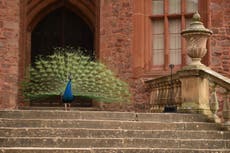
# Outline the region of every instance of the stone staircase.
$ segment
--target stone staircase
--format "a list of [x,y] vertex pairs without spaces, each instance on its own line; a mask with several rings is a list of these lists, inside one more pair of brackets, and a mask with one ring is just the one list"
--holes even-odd
[[44,110],[17,110],[15,111],[0,111],[0,153],[189,153],[230,153],[230,131],[224,131],[221,125],[209,122],[205,117],[197,114],[161,113],[154,113],[150,114],[144,113],[122,112],[88,111],[80,111]]

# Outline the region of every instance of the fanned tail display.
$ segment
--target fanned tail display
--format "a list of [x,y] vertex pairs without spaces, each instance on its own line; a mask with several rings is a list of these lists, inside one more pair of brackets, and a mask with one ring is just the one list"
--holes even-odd
[[116,77],[112,71],[108,69],[105,65],[99,62],[91,61],[90,57],[83,55],[81,51],[79,50],[63,48],[56,48],[55,53],[51,55],[45,57],[41,57],[36,60],[33,66],[30,67],[29,74],[25,79],[23,83],[23,91],[25,98],[31,100],[44,98],[56,95],[59,95],[65,91],[66,85],[68,81],[69,76],[71,75],[72,94],[75,96],[81,96],[86,97],[100,101],[105,102],[130,102],[130,97],[129,88],[128,84],[122,81]]

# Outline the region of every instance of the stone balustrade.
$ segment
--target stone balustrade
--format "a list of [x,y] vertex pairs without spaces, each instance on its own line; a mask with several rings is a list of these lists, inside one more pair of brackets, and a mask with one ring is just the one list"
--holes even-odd
[[[150,92],[150,99],[149,104],[151,112],[162,112],[164,108],[170,105],[177,107],[178,112],[189,113],[201,113],[205,115],[211,119],[217,122],[222,122],[228,128],[230,128],[230,79],[221,75],[218,73],[208,68],[204,68],[200,69],[189,69],[181,70],[172,76],[172,86],[170,76],[166,76],[153,79],[145,81]],[[216,93],[217,88],[222,88],[222,95],[218,96]],[[222,106],[218,98],[223,98],[223,108],[218,106]]]
[[[207,116],[217,122],[223,123],[226,128],[230,130],[230,79],[212,70],[201,63],[201,60],[207,51],[206,46],[207,39],[211,36],[212,32],[211,30],[205,28],[203,24],[200,19],[200,15],[197,11],[193,16],[193,20],[188,28],[182,31],[181,34],[187,41],[187,50],[188,56],[192,59],[191,63],[185,66],[179,71],[171,77],[167,76],[162,77],[145,81],[145,82],[150,90],[150,100],[149,104],[154,111],[157,107],[158,111],[162,111],[162,108],[166,108],[171,105],[172,106],[177,107],[178,112],[195,113],[201,113]],[[222,95],[218,98],[216,90],[222,88]],[[222,97],[223,102],[218,99]]]
[[205,76],[209,81],[210,98],[209,102],[210,106],[210,110],[212,111],[213,119],[217,122],[223,122],[226,127],[230,129],[230,79],[221,75],[218,73],[214,71],[208,69],[201,71],[201,75]]
[[170,76],[166,76],[158,78],[151,80],[147,80],[146,82],[148,85],[149,90],[151,91],[150,95],[149,108],[151,112],[159,112],[163,110],[165,106],[177,106],[177,107],[181,105],[181,83],[179,79],[178,80],[178,75],[172,75],[172,81]]

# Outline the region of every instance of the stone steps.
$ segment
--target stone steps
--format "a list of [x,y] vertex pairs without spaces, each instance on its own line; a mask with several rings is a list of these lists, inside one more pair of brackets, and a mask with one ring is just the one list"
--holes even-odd
[[116,129],[137,130],[201,130],[199,129],[206,130],[220,130],[223,128],[219,125],[214,123],[198,122],[170,122],[168,123],[164,122],[160,122],[138,121],[129,121],[107,120],[89,120],[67,119],[15,119],[11,119],[3,118],[5,119],[0,119],[0,127],[11,127],[26,128],[35,127],[56,128],[83,128],[104,129]]
[[70,153],[113,153],[117,152],[122,153],[148,153],[152,152],[167,153],[187,152],[206,153],[230,152],[230,132],[223,129],[221,125],[210,122],[204,116],[195,114],[159,113],[152,114],[148,113],[120,112],[90,111],[81,111],[43,110],[20,110],[16,111],[0,111],[0,153],[57,153],[61,152]]
[[[19,110],[30,110],[28,111],[35,110],[40,111],[42,110],[46,110],[47,112],[47,110],[51,111],[53,110],[58,111],[56,110],[60,111],[64,111],[65,110],[64,105],[64,104],[61,106],[49,106],[45,107],[37,106],[25,106],[19,107]],[[95,107],[71,107],[71,111],[99,111],[100,109],[101,108]]]
[[167,148],[192,148],[196,147],[198,149],[217,149],[230,148],[230,140],[216,139],[179,139],[157,138],[77,138],[57,137],[53,138],[47,137],[13,137],[15,138],[0,137],[0,146],[5,147],[42,147],[47,148],[45,147],[64,148],[93,148],[98,147],[111,148],[124,148],[128,147],[130,148],[138,146],[138,147],[143,148],[165,148],[167,143]]
[[177,148],[112,148],[114,149],[108,148],[38,148],[40,147],[26,148],[21,147],[19,148],[2,148],[2,150],[0,150],[0,153],[229,153],[229,150],[225,149],[211,149],[213,150],[207,149],[200,149],[182,148],[183,149]]
[[109,120],[130,121],[144,121],[165,122],[208,122],[207,118],[201,115],[195,114],[190,114],[176,113],[172,115],[171,113],[145,113],[123,112],[118,112],[96,111],[73,111],[47,110],[24,110],[22,111],[0,111],[0,118],[13,118],[18,119],[16,118],[31,119],[75,119],[96,120]]
[[189,130],[180,130],[175,131],[169,130],[168,131],[164,130],[133,130],[111,129],[100,129],[78,128],[22,128],[11,128],[7,127],[5,128],[0,128],[0,136],[5,137],[54,137],[85,138],[138,138],[161,138],[182,139],[188,139],[186,138],[195,139],[226,139],[230,138],[230,132],[224,131],[226,132],[220,131],[204,131],[206,130],[201,131],[193,130],[195,131]]

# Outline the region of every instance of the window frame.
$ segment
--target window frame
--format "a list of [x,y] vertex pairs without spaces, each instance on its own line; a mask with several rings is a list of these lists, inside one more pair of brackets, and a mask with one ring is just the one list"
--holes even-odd
[[[170,74],[170,70],[167,64],[169,63],[164,64],[164,67],[159,68],[157,69],[153,67],[152,54],[152,19],[152,0],[133,0],[133,28],[132,47],[131,51],[132,57],[131,63],[132,61],[132,77],[134,78],[147,77],[155,77]],[[209,28],[210,26],[210,10],[209,8],[210,0],[199,0],[198,6],[198,10],[201,16],[201,19],[204,24],[205,27]],[[208,39],[207,46],[208,51],[202,61],[205,65],[210,65],[210,52],[209,50],[210,46],[210,42]],[[182,58],[187,58],[187,54],[186,51],[185,46],[184,46]],[[178,67],[175,67],[173,71],[174,72],[179,69],[185,65],[185,62]],[[184,61],[186,60],[181,59]],[[191,17],[192,19],[192,14]]]
[[[150,60],[149,58],[150,63],[148,71],[153,71],[163,73],[165,73],[161,71],[169,71],[170,57],[169,40],[170,42],[169,35],[170,37],[169,30],[169,20],[172,19],[180,19],[181,21],[181,30],[184,30],[186,27],[186,19],[188,19],[192,18],[193,14],[194,13],[187,13],[186,10],[186,0],[181,0],[181,12],[179,13],[169,14],[169,0],[164,0],[163,5],[163,14],[157,15],[153,15],[152,12],[152,4],[147,6],[151,7],[151,11],[149,17],[152,26],[154,20],[163,20],[164,22],[164,31],[166,31],[164,34],[164,64],[162,65],[154,65],[152,61],[153,59],[153,49],[152,30],[151,25],[150,28],[150,35],[151,35],[150,39],[151,49],[149,54]],[[209,0],[198,0],[198,11],[200,14],[202,18],[202,22],[203,22],[205,26],[209,26],[208,22],[208,18],[209,14],[208,7]],[[174,70],[178,70],[181,68],[186,65],[187,61],[186,43],[184,38],[182,36],[181,38],[181,64],[177,65],[176,64]],[[204,58],[203,61],[204,64],[209,65],[210,61],[209,59],[210,55],[209,50],[209,43],[210,45],[209,41],[207,47],[208,48],[208,52]],[[148,1],[152,3],[152,0]]]

